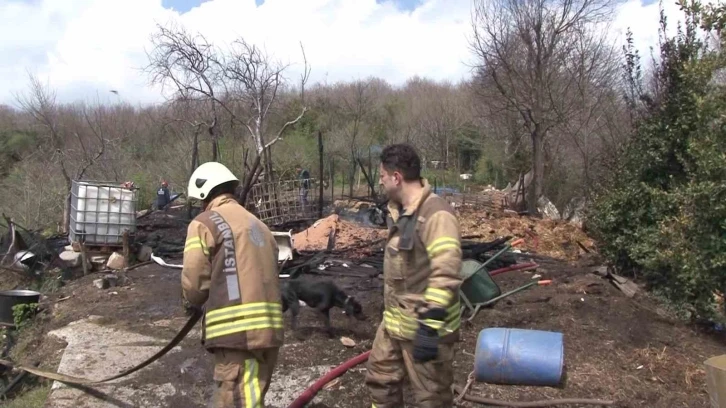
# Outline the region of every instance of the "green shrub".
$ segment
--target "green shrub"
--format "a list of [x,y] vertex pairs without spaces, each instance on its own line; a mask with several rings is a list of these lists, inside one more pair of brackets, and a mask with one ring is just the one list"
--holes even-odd
[[[656,91],[628,101],[639,113],[631,143],[623,152],[622,159],[607,186],[596,195],[588,220],[604,254],[620,269],[643,278],[652,289],[695,318],[712,316],[714,309],[714,292],[724,292],[726,288],[726,171],[724,164],[726,150],[726,87],[710,82],[715,71],[726,66],[722,52],[709,50],[696,34],[702,16],[699,3],[684,7],[686,18],[685,28],[675,37],[661,41],[661,59],[655,70]],[[640,87],[637,63],[629,65],[628,74],[633,91]],[[723,21],[723,10],[710,12],[722,14],[715,21]],[[630,48],[629,61],[638,61]],[[661,18],[662,32],[665,32],[665,19]],[[703,26],[714,33],[713,27]]]
[[12,307],[14,323],[17,330],[19,330],[25,327],[38,311],[38,303],[30,303],[28,304],[19,304]]

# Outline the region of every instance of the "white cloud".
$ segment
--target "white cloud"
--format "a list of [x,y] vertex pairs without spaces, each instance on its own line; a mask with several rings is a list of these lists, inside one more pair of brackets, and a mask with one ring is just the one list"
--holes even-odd
[[[658,50],[658,31],[660,24],[660,9],[657,1],[651,1],[648,5],[644,4],[639,0],[629,0],[620,4],[617,10],[617,18],[614,22],[612,29],[617,33],[619,42],[624,43],[627,29],[630,28],[633,33],[634,42],[643,57],[650,55],[649,47],[654,47],[657,54]],[[663,7],[667,20],[667,35],[674,35],[676,31],[678,22],[683,22],[683,14],[674,0],[667,0],[663,2]]]
[[[160,91],[147,86],[148,78],[140,70],[146,63],[145,48],[156,24],[176,20],[191,30],[203,33],[210,41],[222,45],[239,36],[264,47],[283,62],[293,63],[289,76],[294,78],[301,69],[299,42],[303,42],[313,72],[312,81],[330,81],[347,80],[374,75],[399,84],[414,75],[457,81],[468,76],[470,70],[465,63],[471,58],[467,42],[469,30],[471,0],[426,0],[413,12],[399,10],[391,2],[379,4],[374,0],[268,0],[260,7],[255,7],[255,0],[210,0],[183,14],[162,7],[160,0],[0,0],[0,103],[14,103],[13,93],[23,91],[27,83],[26,69],[37,74],[57,90],[60,100],[91,99],[98,97],[103,101],[113,101],[117,97],[107,91],[115,88],[123,100],[134,103],[161,101]],[[637,43],[644,51],[657,40],[658,4],[643,5],[637,0],[631,0],[621,4],[613,29],[622,41],[626,27],[632,27]],[[667,15],[679,16],[677,5],[666,3]]]

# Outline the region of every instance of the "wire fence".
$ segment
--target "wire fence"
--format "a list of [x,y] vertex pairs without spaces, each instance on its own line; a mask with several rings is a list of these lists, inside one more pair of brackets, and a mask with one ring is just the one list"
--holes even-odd
[[288,222],[311,219],[317,219],[321,203],[319,201],[319,182],[316,178],[258,183],[252,187],[248,197],[247,206],[248,210],[252,212],[262,221],[268,225],[280,225]]

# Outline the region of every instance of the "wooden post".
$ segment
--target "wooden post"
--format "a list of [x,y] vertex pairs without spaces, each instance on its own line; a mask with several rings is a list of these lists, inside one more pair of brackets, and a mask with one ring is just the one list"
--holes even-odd
[[124,264],[124,268],[130,266],[130,256],[131,250],[130,252],[129,236],[129,232],[130,231],[126,230],[123,233],[122,238],[123,248]]
[[82,263],[83,273],[85,277],[89,272],[88,269],[88,260],[86,250],[85,243],[81,241],[80,243],[80,247]]
[[324,149],[323,144],[322,133],[319,129],[318,134],[319,162],[319,188],[318,219],[322,219],[323,215],[323,202],[324,188],[323,184],[324,166],[324,161],[323,157]]

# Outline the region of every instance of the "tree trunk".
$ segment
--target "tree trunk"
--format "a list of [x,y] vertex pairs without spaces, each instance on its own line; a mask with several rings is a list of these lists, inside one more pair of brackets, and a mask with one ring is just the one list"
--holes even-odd
[[[191,162],[190,179],[195,170],[198,166],[198,160],[199,162],[198,156],[199,152],[198,151],[198,140],[199,132],[194,132]],[[192,220],[192,208],[191,201],[187,196],[186,205],[185,203],[186,208],[187,218]]]
[[264,165],[266,176],[265,182],[274,182],[273,171],[273,167],[271,151],[272,147],[268,147],[263,151],[264,157]]
[[[368,190],[370,191],[369,197],[373,198],[375,201],[376,197],[377,199],[372,176],[372,175],[366,172],[365,168],[361,160],[357,159],[358,163],[360,167],[361,172],[364,177],[366,181],[368,186]],[[360,183],[360,172],[359,174],[359,185]]]
[[[371,148],[369,145],[368,165],[368,175],[365,175],[367,179],[369,174],[371,178],[373,173],[372,164],[372,157]],[[375,191],[373,189],[373,183],[369,183],[370,187],[370,191],[369,196],[373,196],[375,195]]]
[[71,194],[71,188],[68,186],[68,190],[65,202],[64,201],[63,218],[63,234],[70,234],[70,221],[71,199],[72,195]]
[[586,154],[584,157],[584,187],[583,191],[585,200],[589,200],[591,194],[592,184],[590,178],[590,163],[589,156]]
[[335,194],[334,190],[335,178],[334,169],[334,165],[335,163],[334,158],[330,158],[329,172],[330,176],[329,176],[331,192],[331,204],[334,203],[334,194]]
[[71,216],[70,211],[71,211],[72,189],[72,181],[65,170],[65,167],[63,167],[63,173],[66,185],[66,189],[67,193],[64,204],[63,213],[63,234],[70,234],[70,220]]
[[361,180],[361,173],[356,167],[355,173],[356,171],[357,177],[357,182],[355,190],[356,192],[360,190]]
[[447,131],[445,139],[445,170],[448,170],[449,168],[449,136]]
[[322,219],[323,215],[324,189],[323,181],[324,175],[324,149],[322,136],[322,132],[318,129],[318,138],[319,160],[319,177],[318,181],[319,185],[318,215],[318,219]]
[[537,208],[537,201],[542,195],[544,172],[544,147],[543,142],[545,134],[542,131],[540,124],[536,124],[531,135],[533,150],[533,155],[532,180],[530,185],[527,203],[527,209],[530,215],[539,215]]
[[357,164],[354,159],[351,166],[349,174],[349,197],[352,198],[353,196],[354,187],[356,170],[357,170]]
[[198,166],[198,133],[195,132],[193,140],[193,145],[191,161],[191,168],[190,177],[192,176],[191,175]]
[[217,124],[216,123],[216,117],[213,122],[212,126],[209,127],[208,130],[212,144],[212,161],[217,162],[218,160],[218,138],[216,128]]
[[241,205],[245,206],[248,196],[249,192],[254,184],[257,180],[262,167],[261,164],[261,155],[258,154],[255,159],[255,160],[244,178],[241,190],[238,199]]

